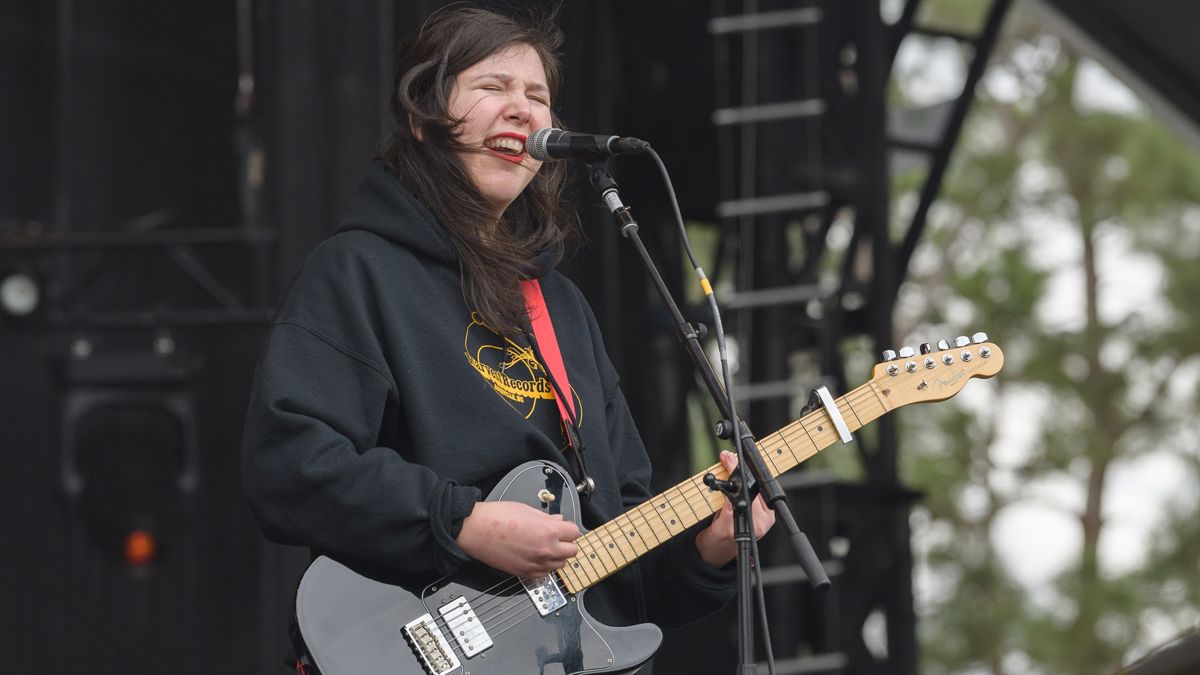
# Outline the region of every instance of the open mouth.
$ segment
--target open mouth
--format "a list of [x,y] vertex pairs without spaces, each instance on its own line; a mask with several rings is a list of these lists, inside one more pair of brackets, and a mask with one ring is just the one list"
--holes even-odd
[[519,163],[526,157],[525,146],[525,137],[518,134],[506,133],[494,136],[484,141],[483,146],[495,155],[507,160]]

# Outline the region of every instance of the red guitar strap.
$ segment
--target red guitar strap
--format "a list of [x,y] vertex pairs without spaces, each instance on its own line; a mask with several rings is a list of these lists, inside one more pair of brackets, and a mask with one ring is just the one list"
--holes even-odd
[[543,359],[550,373],[556,393],[555,399],[565,427],[568,431],[568,440],[573,441],[575,425],[574,404],[571,389],[555,333],[538,280],[521,280],[522,288],[534,335]]

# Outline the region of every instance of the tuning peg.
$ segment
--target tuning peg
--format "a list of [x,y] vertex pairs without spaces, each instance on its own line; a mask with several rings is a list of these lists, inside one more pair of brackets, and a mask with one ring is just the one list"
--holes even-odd
[[946,339],[938,340],[937,345],[939,351],[944,351],[950,349],[950,344]]
[[970,344],[970,339],[966,336],[959,336],[955,338],[955,345],[958,347],[964,347]]
[[882,352],[882,360],[885,362],[891,361],[897,358],[897,354],[894,350],[888,349]]
[[932,350],[930,343],[921,343],[919,346],[919,351],[921,355],[929,354]]
[[906,346],[899,349],[899,358],[909,358],[915,355],[915,351],[912,347]]
[[989,339],[985,332],[976,332],[972,337],[972,343],[979,344],[985,342]]

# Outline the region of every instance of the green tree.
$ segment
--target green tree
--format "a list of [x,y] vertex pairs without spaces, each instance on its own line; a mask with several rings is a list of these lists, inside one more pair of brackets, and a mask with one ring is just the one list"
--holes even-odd
[[[1171,451],[1196,466],[1196,356],[1200,349],[1200,272],[1194,262],[1200,251],[1200,158],[1147,113],[1099,109],[1086,105],[1080,69],[1095,66],[1018,9],[993,60],[996,88],[982,86],[911,276],[897,318],[899,337],[952,333],[981,325],[1007,353],[1006,371],[973,400],[916,408],[904,415],[905,481],[927,493],[917,545],[924,567],[926,600],[920,608],[924,667],[929,673],[962,671],[1080,673],[1110,672],[1146,648],[1148,616],[1182,627],[1197,616],[1197,505],[1180,502],[1142,568],[1119,575],[1105,569],[1101,555],[1113,470],[1146,452]],[[1049,478],[1076,485],[1081,503],[1059,506],[1077,522],[1080,545],[1077,560],[1048,588],[1026,589],[1012,576],[997,548],[996,523],[1006,510],[1040,496],[1036,487]],[[1126,312],[1112,309],[1129,279],[1102,261],[1119,248],[1162,273],[1162,291],[1156,301]],[[1052,280],[1064,265],[1073,270],[1082,306],[1056,311]],[[1036,425],[1034,440],[1013,460],[1001,437],[1017,426]],[[912,199],[912,176],[897,175],[894,194],[898,218]],[[1056,241],[1074,243],[1073,260],[1049,264],[1046,249]],[[935,15],[953,23],[966,14],[961,3],[936,4]],[[899,75],[897,97],[905,97],[903,74]]]

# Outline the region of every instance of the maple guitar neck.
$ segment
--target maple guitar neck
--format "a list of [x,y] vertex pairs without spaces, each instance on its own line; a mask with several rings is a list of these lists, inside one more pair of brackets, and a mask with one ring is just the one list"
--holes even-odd
[[[709,473],[725,481],[730,475],[718,462],[576,539],[579,550],[558,573],[565,589],[576,594],[604,579],[721,509],[725,502],[724,494],[706,487],[702,478]],[[956,394],[971,377],[993,377],[1003,365],[1003,353],[994,344],[976,342],[918,356],[906,357],[876,366],[874,378],[834,401],[849,431],[855,431],[892,410],[911,403],[944,400]],[[768,470],[777,477],[841,440],[827,410],[820,408],[755,443]]]
[[[719,479],[729,479],[729,473],[718,462],[576,539],[579,551],[559,573],[565,587],[572,593],[577,593],[608,577],[650,551],[720,510],[726,501],[723,493],[709,489],[702,480],[710,472]],[[773,476],[779,476],[840,440],[827,411],[822,408],[806,415],[776,432],[758,440],[756,444],[766,466]],[[886,398],[871,381],[834,401],[849,430],[855,431],[892,409]]]

